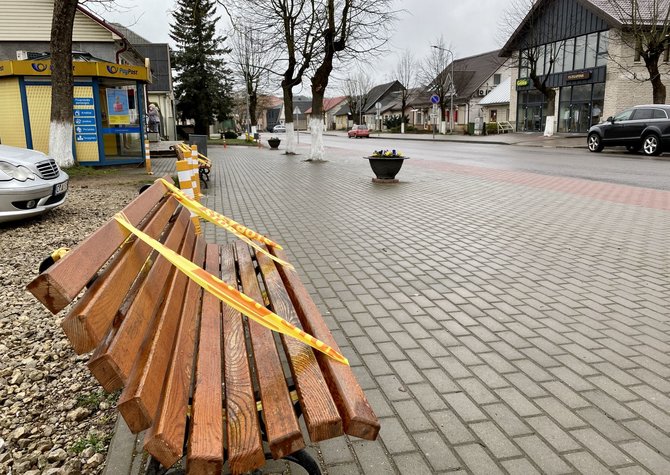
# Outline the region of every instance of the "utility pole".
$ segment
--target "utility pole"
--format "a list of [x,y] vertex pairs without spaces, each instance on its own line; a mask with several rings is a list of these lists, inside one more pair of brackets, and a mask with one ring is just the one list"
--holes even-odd
[[450,53],[451,57],[451,67],[450,90],[449,88],[450,96],[450,134],[453,134],[453,96],[455,91],[454,80],[454,56],[453,52],[449,49],[445,48],[435,45],[431,45],[432,48],[436,49]]

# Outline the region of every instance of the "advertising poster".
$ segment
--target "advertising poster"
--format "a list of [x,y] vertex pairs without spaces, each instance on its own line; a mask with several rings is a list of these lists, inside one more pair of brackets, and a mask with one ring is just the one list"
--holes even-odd
[[126,89],[114,89],[108,88],[106,90],[107,104],[109,124],[111,125],[130,124],[128,93]]

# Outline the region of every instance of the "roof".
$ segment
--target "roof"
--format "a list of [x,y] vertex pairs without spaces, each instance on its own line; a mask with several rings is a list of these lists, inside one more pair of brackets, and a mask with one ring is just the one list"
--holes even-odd
[[511,78],[508,77],[499,84],[487,95],[479,102],[479,105],[510,104],[511,90]]
[[390,82],[375,86],[369,91],[367,96],[367,100],[363,108],[363,112],[366,113],[375,106],[376,103],[380,101],[391,89],[400,87],[401,88],[405,88],[399,81],[395,80]]
[[[346,100],[346,96],[340,96],[332,98],[324,98],[323,103],[323,110],[327,112],[336,107]],[[312,109],[311,107],[304,112],[311,115]]]
[[[638,14],[632,15],[632,0],[574,0],[579,4],[599,17],[611,28],[619,28],[631,25],[633,18],[636,22],[651,24],[655,19],[660,19],[659,25],[665,23],[666,13],[670,7],[670,0],[635,0],[639,10]],[[528,12],[500,51],[501,56],[509,56],[519,36],[524,33],[529,23],[535,15],[541,14],[542,10],[551,0],[536,0]]]
[[[503,64],[499,55],[500,51],[496,50],[456,60],[453,63],[454,74],[455,98],[467,99],[478,92],[480,86],[494,74]],[[450,63],[444,71],[450,72],[451,68]]]
[[126,27],[118,23],[110,23],[107,25],[112,25],[119,32],[133,45],[149,44],[153,43]]

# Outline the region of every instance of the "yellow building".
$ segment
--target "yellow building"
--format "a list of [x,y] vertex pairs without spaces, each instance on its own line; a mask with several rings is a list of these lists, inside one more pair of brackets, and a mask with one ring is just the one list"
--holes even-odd
[[[106,62],[74,61],[75,82],[73,103],[74,123],[74,158],[82,165],[100,166],[144,162],[145,117],[143,87],[149,77],[147,68]],[[45,60],[0,61],[0,140],[2,144],[33,149],[48,153],[51,105],[50,60]]]

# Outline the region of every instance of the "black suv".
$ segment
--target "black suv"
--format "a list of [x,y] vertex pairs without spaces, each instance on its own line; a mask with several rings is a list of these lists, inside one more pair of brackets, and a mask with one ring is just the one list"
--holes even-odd
[[589,129],[587,141],[588,148],[592,152],[599,152],[606,146],[624,146],[631,152],[638,152],[641,148],[645,155],[651,156],[658,155],[670,145],[670,106],[658,104],[640,105],[626,110],[613,117],[608,117],[605,122],[593,126]]

